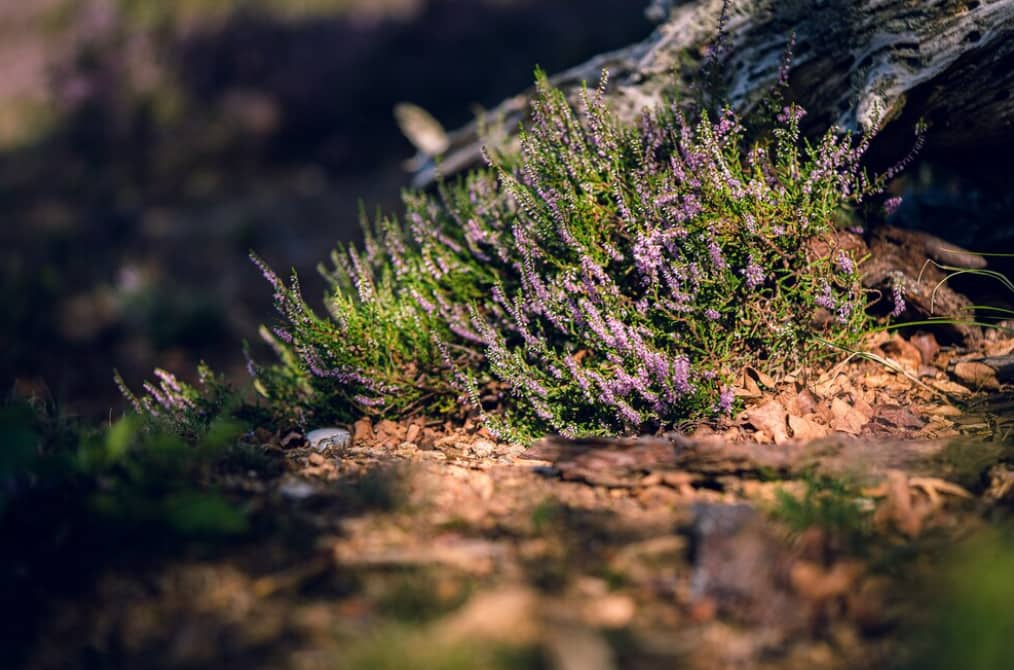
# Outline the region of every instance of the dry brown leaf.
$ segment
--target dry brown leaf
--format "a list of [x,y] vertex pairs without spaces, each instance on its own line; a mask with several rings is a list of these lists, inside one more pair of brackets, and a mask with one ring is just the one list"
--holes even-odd
[[824,426],[806,417],[788,414],[788,423],[794,438],[804,440],[810,440],[823,438],[829,433],[828,429]]
[[1006,356],[1014,351],[1014,338],[1009,338],[1005,337],[995,340],[987,340],[984,344],[985,353],[989,356]]
[[960,409],[949,404],[942,404],[938,405],[933,405],[926,407],[916,408],[919,412],[931,415],[945,417],[952,417],[961,416],[962,412]]
[[926,421],[919,417],[909,408],[891,404],[880,404],[875,409],[875,415],[878,422],[879,423],[899,428],[905,430],[916,430],[921,428],[925,425]]
[[930,333],[918,333],[910,338],[910,343],[919,350],[923,365],[932,365],[935,358],[941,349],[934,335]]
[[399,442],[403,440],[408,427],[402,424],[391,420],[385,419],[378,422],[373,429],[379,438],[383,440],[390,441]]
[[755,428],[763,432],[777,444],[782,443],[788,440],[786,425],[787,414],[783,406],[776,400],[770,400],[762,404],[747,410],[746,415],[748,421]]
[[871,333],[864,337],[861,344],[861,347],[868,350],[871,349],[876,348],[887,342],[891,339],[891,334],[884,330],[879,330]]
[[864,378],[864,383],[870,388],[885,388],[896,383],[896,376],[885,372],[867,374]]
[[918,348],[906,340],[899,334],[895,333],[890,340],[882,344],[880,348],[886,357],[896,363],[906,371],[912,374],[917,374],[922,364],[923,357]]
[[989,484],[983,495],[984,498],[995,502],[1014,502],[1014,468],[1006,464],[999,464],[992,467],[988,474]]
[[973,389],[999,390],[1000,386],[994,370],[989,366],[984,363],[972,361],[964,361],[956,364],[953,371],[955,376]]
[[759,384],[770,389],[774,389],[776,386],[775,380],[769,375],[753,367],[748,367],[744,370],[746,374],[755,378]]
[[839,561],[827,569],[813,562],[800,560],[796,562],[791,569],[789,577],[794,590],[805,598],[816,601],[824,601],[844,595],[852,591],[863,570],[862,564],[854,561]]
[[746,398],[759,398],[764,395],[754,378],[744,370],[740,378],[740,384],[733,389],[736,396]]
[[972,395],[972,391],[968,388],[950,380],[942,379],[935,379],[928,382],[931,387],[948,394],[958,396]]
[[[910,537],[916,537],[921,533],[930,514],[941,507],[943,503],[941,494],[969,499],[973,498],[972,494],[954,483],[936,478],[924,477],[909,477],[902,471],[892,470],[887,473],[887,481],[876,489],[869,490],[867,493],[874,496],[886,495],[887,499],[877,509],[874,519],[879,523],[891,522],[899,530]],[[912,495],[913,489],[920,489],[926,496],[925,501]]]
[[934,440],[941,439],[947,439],[960,436],[962,433],[956,429],[955,425],[944,417],[936,416],[931,416],[928,424],[913,434],[913,438]]
[[875,521],[881,523],[891,523],[906,535],[913,538],[918,536],[922,531],[926,517],[930,510],[929,506],[917,506],[912,498],[907,476],[902,471],[892,470],[887,472],[886,491],[887,500],[877,510],[874,516]]
[[814,394],[809,390],[804,388],[786,402],[786,407],[790,414],[801,416],[805,416],[814,413],[818,405],[818,400]]
[[831,410],[833,417],[831,424],[832,429],[854,435],[858,435],[862,428],[868,422],[868,418],[852,406],[840,398],[836,398],[832,401]]
[[938,478],[920,477],[913,477],[909,479],[909,486],[921,489],[926,494],[934,508],[939,507],[942,503],[940,494],[947,494],[958,497],[969,499],[973,498],[972,494],[962,487],[956,484]]
[[874,416],[875,411],[872,405],[861,396],[857,394],[854,394],[853,408],[868,421]]

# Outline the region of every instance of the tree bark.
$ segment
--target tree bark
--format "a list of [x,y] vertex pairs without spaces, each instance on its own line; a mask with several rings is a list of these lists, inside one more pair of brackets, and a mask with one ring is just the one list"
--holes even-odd
[[[778,81],[782,57],[793,33],[796,39],[788,95],[808,109],[812,128],[833,124],[857,130],[878,123],[885,132],[910,134],[916,118],[925,117],[931,124],[931,141],[938,148],[969,149],[1014,140],[1014,0],[729,0],[716,73],[732,104],[740,113],[749,112]],[[555,85],[572,94],[586,81],[595,84],[604,68],[610,71],[609,97],[621,118],[632,119],[645,107],[652,108],[670,94],[687,89],[699,75],[711,42],[715,42],[723,0],[654,0],[653,9],[664,20],[645,41],[597,57],[551,78]],[[508,99],[487,114],[497,132],[482,132],[475,122],[451,134],[449,148],[435,165],[431,161],[413,175],[418,186],[479,164],[482,144],[497,146],[508,143],[525,116],[530,91]]]

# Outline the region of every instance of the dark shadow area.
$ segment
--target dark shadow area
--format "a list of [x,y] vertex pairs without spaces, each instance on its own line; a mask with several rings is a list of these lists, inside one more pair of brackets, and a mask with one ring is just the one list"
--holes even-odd
[[[364,514],[389,512],[404,504],[403,472],[383,463],[329,482],[313,481],[314,494],[302,498],[285,487],[287,464],[280,454],[230,440],[185,444],[171,435],[137,432],[126,423],[126,452],[118,445],[117,428],[102,436],[82,432],[74,424],[33,413],[22,405],[0,407],[9,430],[0,441],[0,537],[5,538],[0,557],[0,667],[74,667],[177,668],[237,663],[249,667],[268,667],[306,637],[286,613],[306,603],[341,598],[358,588],[358,574],[338,568],[326,545],[341,533],[341,521]],[[299,596],[282,603],[269,597],[279,589]],[[265,619],[254,625],[244,612],[252,609]],[[40,446],[32,453],[22,447],[34,438]]]
[[393,122],[392,105],[407,100],[422,105],[450,129],[470,119],[473,105],[489,105],[529,85],[536,63],[552,71],[641,38],[651,30],[640,9],[623,0],[572,2],[424,0],[396,12],[366,5],[302,16],[246,11],[180,20],[143,21],[115,3],[98,3],[109,10],[97,16],[88,3],[69,3],[65,14],[46,16],[33,47],[57,54],[39,85],[45,95],[38,131],[0,153],[0,292],[6,304],[0,320],[0,380],[24,394],[52,395],[77,413],[100,417],[122,407],[110,375],[115,366],[134,384],[158,365],[187,376],[202,358],[240,382],[245,381],[240,341],[256,338],[256,327],[271,316],[270,292],[246,255],[253,248],[281,271],[298,269],[310,302],[317,303],[324,287],[313,269],[336,244],[358,237],[358,202],[368,211],[398,212],[398,193],[407,180],[400,163],[414,153]]

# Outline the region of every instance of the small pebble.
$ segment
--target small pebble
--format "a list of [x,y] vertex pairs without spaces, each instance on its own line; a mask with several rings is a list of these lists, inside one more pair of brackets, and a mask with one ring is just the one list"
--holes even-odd
[[470,447],[473,454],[478,457],[483,458],[493,455],[496,449],[496,445],[489,440],[479,439],[474,442]]
[[322,451],[327,448],[332,446],[340,448],[347,446],[351,439],[351,435],[349,431],[341,428],[322,428],[313,430],[306,434],[306,439],[309,446],[318,451]]
[[318,490],[311,484],[303,480],[291,478],[293,479],[287,479],[280,484],[279,491],[283,497],[295,500],[304,500],[316,494]]

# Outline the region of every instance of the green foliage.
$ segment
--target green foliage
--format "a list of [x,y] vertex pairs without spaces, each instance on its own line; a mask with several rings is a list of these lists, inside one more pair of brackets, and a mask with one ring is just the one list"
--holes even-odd
[[992,532],[963,543],[954,548],[943,573],[935,572],[928,590],[935,595],[926,624],[912,630],[912,642],[916,649],[915,657],[901,667],[924,670],[963,668],[969,670],[997,670],[1010,667],[1014,652],[1014,544],[1009,533]]
[[[271,286],[282,322],[262,334],[278,354],[276,364],[255,366],[258,390],[284,415],[296,421],[348,420],[364,413],[391,417],[479,410],[480,389],[494,381],[510,391],[505,414],[485,417],[492,431],[517,438],[552,431],[568,435],[614,433],[665,428],[732,410],[731,379],[745,363],[772,369],[794,367],[828,352],[827,344],[850,345],[868,324],[856,258],[835,244],[837,222],[884,184],[861,170],[860,161],[870,139],[830,131],[815,145],[800,136],[798,121],[805,112],[792,104],[781,109],[772,129],[749,143],[739,119],[725,109],[714,120],[702,111],[691,121],[677,104],[644,115],[639,125],[625,127],[607,107],[602,91],[584,90],[578,113],[540,72],[531,125],[521,134],[521,154],[439,188],[439,194],[406,193],[404,223],[384,217],[369,231],[363,249],[338,249],[324,273],[332,287],[322,316],[305,304],[295,277],[287,284],[255,257]],[[806,253],[808,241],[819,238],[830,245],[829,254]],[[821,327],[813,325],[820,309],[827,314]]]
[[145,394],[139,398],[130,390],[118,372],[114,372],[114,378],[123,395],[129,400],[135,411],[147,428],[154,432],[170,433],[190,442],[195,442],[203,438],[203,443],[220,441],[220,419],[239,409],[241,400],[238,394],[231,389],[222,376],[215,373],[203,362],[198,365],[199,388],[179,380],[175,375],[161,369],[154,370],[159,383],[145,382],[142,386]]
[[41,409],[22,402],[11,402],[0,408],[3,439],[0,464],[0,527],[6,512],[19,519],[33,506],[46,507],[45,501],[61,501],[59,507],[74,512],[68,518],[83,514],[82,523],[95,529],[103,527],[116,533],[167,530],[186,536],[226,536],[244,533],[247,527],[246,515],[207,485],[212,470],[234,456],[245,425],[222,418],[213,421],[192,444],[176,434],[145,429],[144,419],[128,415],[104,430],[78,428]]
[[30,467],[37,458],[37,444],[39,437],[34,425],[34,414],[27,404],[6,404],[0,411],[0,425],[3,429],[0,433],[0,481],[5,481]]

